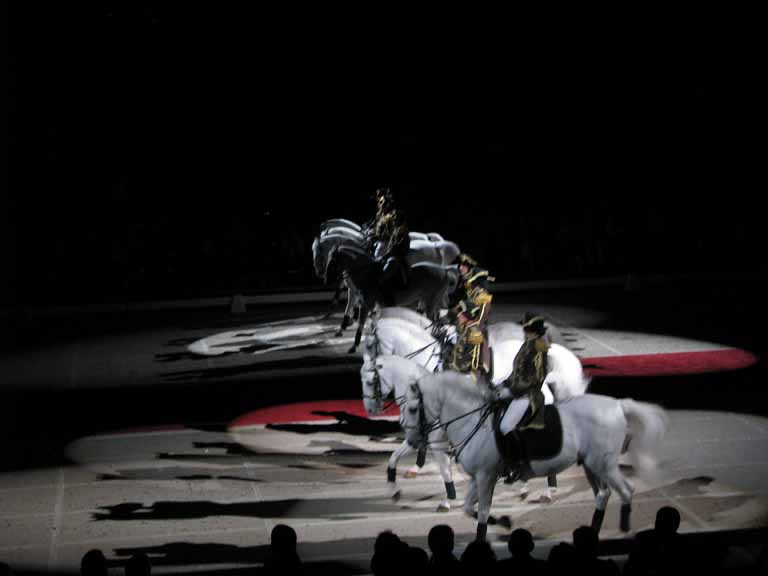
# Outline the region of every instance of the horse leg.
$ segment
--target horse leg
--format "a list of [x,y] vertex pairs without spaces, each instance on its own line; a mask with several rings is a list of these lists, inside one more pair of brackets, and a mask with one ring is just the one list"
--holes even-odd
[[443,450],[432,450],[432,453],[438,466],[439,471],[444,483],[446,491],[446,500],[440,503],[437,510],[439,512],[446,512],[450,510],[450,500],[456,500],[456,492],[454,483],[452,478],[450,458]]
[[609,485],[619,493],[622,501],[620,521],[620,530],[623,532],[629,532],[630,528],[631,504],[634,489],[630,482],[622,474],[618,466],[615,466],[608,471],[606,479]]
[[553,472],[547,476],[547,488],[542,496],[542,500],[547,503],[551,503],[552,502],[557,491],[557,479],[555,474]]
[[360,317],[353,345],[348,351],[350,354],[355,352],[360,343],[362,335],[362,331],[367,318],[368,310],[367,305],[363,304],[361,307]]
[[483,473],[476,474],[477,482],[478,504],[477,528],[476,537],[477,540],[485,540],[487,533],[487,527],[489,520],[491,504],[496,481],[496,474]]
[[477,482],[475,476],[472,476],[469,485],[465,499],[463,510],[465,514],[473,518],[477,518],[477,513],[475,510],[475,506],[478,500]]
[[343,317],[339,329],[335,334],[336,337],[341,337],[344,331],[351,323],[351,318],[350,311],[352,304],[353,296],[351,290],[348,289],[347,303]]
[[595,496],[596,507],[593,516],[591,526],[598,534],[601,528],[605,513],[606,506],[611,494],[611,489],[606,483],[604,479],[597,476],[587,467],[583,465],[586,476]]
[[387,473],[387,483],[389,496],[395,501],[399,500],[400,496],[400,490],[397,484],[396,477],[397,464],[400,458],[414,450],[408,443],[407,441],[404,441],[392,454],[388,462]]

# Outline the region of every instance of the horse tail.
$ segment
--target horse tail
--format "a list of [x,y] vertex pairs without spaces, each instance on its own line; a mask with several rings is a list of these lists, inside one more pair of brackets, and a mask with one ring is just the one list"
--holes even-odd
[[585,394],[591,381],[590,377],[585,374],[580,360],[572,351],[558,344],[554,344],[549,348],[548,359],[550,366],[550,371],[547,376],[548,383],[558,403],[574,396],[580,396]]
[[633,467],[642,475],[653,475],[657,468],[655,453],[664,437],[669,425],[668,415],[662,407],[654,404],[639,402],[629,398],[619,400],[628,424],[629,444],[628,453]]

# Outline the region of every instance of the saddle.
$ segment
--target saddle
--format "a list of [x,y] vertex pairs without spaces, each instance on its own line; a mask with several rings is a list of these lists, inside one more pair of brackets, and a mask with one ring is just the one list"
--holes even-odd
[[[553,405],[546,405],[542,407],[544,421],[545,425],[543,429],[533,429],[529,428],[522,430],[516,429],[505,435],[500,431],[500,424],[509,403],[505,402],[494,411],[494,433],[497,445],[497,449],[507,463],[529,462],[533,460],[542,460],[555,457],[562,449],[563,439],[563,431],[559,411]],[[520,421],[526,422],[530,416],[530,405]]]

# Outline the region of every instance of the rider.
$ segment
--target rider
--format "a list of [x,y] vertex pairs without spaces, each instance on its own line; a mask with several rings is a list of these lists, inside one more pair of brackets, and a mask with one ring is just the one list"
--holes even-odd
[[513,362],[513,372],[503,385],[511,394],[512,398],[528,397],[529,409],[515,429],[519,430],[526,429],[544,429],[543,413],[544,395],[541,389],[548,371],[547,356],[550,345],[544,318],[537,314],[526,312],[523,318],[522,323],[525,339]]
[[491,357],[487,334],[487,325],[491,306],[492,296],[489,292],[489,283],[494,280],[485,269],[481,268],[475,260],[467,254],[460,254],[458,258],[458,267],[461,278],[460,300],[449,312],[449,317],[455,321],[458,336],[458,340],[451,355],[450,368],[462,372],[469,372],[475,377],[482,376],[490,383]]
[[373,245],[376,249],[374,253],[375,260],[380,264],[382,272],[379,281],[379,286],[388,286],[394,278],[399,278],[401,287],[405,287],[407,283],[407,272],[408,268],[406,257],[410,243],[408,226],[403,211],[396,208],[391,190],[387,188],[381,188],[376,191],[377,210],[373,226]]

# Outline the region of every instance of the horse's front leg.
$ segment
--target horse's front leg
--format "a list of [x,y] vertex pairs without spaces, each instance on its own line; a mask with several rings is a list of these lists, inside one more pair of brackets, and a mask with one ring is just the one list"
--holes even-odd
[[387,473],[387,481],[388,493],[391,498],[396,501],[400,499],[400,490],[397,484],[396,476],[397,464],[400,458],[416,450],[407,443],[405,440],[392,454],[388,462]]
[[452,473],[450,457],[447,452],[447,443],[443,438],[439,438],[443,434],[439,434],[434,439],[430,438],[430,444],[433,456],[438,466],[439,471],[444,483],[446,491],[446,499],[438,507],[437,512],[450,511],[450,500],[456,500],[456,494],[455,485],[452,478]]
[[354,299],[352,292],[352,290],[348,288],[347,295],[347,302],[344,314],[339,329],[335,334],[336,337],[341,337],[344,331],[351,323],[351,316],[352,302]]
[[348,353],[354,353],[359,345],[361,340],[362,335],[362,331],[366,321],[368,313],[368,308],[366,304],[363,304],[361,307],[360,317],[357,328],[353,345],[348,351]]
[[476,475],[477,482],[478,504],[478,513],[477,517],[478,523],[476,537],[477,540],[486,540],[487,528],[494,489],[496,484],[497,474],[490,474],[483,472]]
[[465,514],[473,518],[477,518],[477,513],[475,509],[475,506],[478,500],[478,493],[476,477],[472,475],[468,488],[463,508]]

